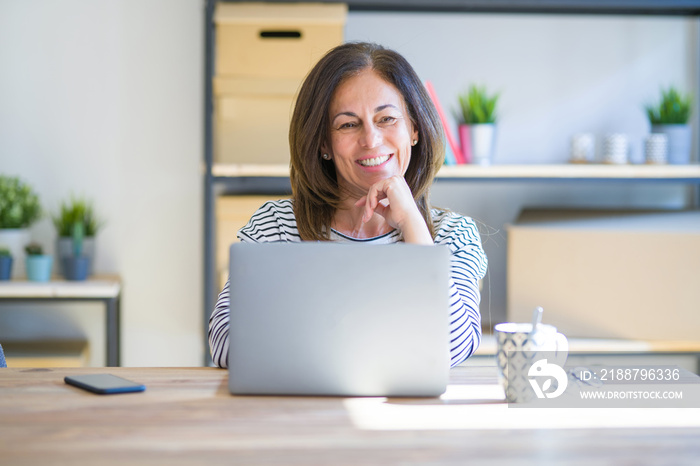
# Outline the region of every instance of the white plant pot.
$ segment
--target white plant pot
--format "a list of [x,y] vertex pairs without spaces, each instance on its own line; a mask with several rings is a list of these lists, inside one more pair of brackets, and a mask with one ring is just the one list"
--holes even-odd
[[495,146],[495,141],[496,129],[495,124],[477,124],[473,125],[470,125],[470,133],[471,138],[473,163],[481,165],[489,165],[492,163]]
[[669,164],[686,164],[690,163],[691,144],[692,134],[690,125],[686,124],[669,124],[667,125],[652,125],[652,133],[658,133],[667,135],[667,159]]
[[25,278],[26,276],[25,258],[26,256],[24,247],[29,243],[31,238],[29,230],[25,228],[23,229],[0,229],[0,247],[4,247],[10,250],[10,252],[13,257],[12,278]]

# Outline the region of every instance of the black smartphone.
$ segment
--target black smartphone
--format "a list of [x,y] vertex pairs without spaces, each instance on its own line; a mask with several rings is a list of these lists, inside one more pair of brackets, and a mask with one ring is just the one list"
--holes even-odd
[[141,392],[145,390],[146,386],[111,374],[85,374],[87,375],[66,376],[64,379],[65,383],[78,387],[97,394],[112,394],[136,392]]

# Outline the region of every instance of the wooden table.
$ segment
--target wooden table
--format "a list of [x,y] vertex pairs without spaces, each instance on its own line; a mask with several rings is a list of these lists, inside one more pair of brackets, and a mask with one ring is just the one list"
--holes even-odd
[[119,277],[96,277],[83,281],[52,280],[47,282],[35,282],[23,280],[4,281],[0,282],[0,302],[36,302],[40,303],[70,301],[96,301],[104,304],[106,312],[106,353],[108,366],[118,366],[120,362],[120,313],[121,283]]
[[[227,392],[227,371],[213,368],[0,369],[0,465],[68,464],[72,465],[135,464],[288,464],[313,465],[406,464],[696,464],[700,455],[700,409],[509,409],[497,384],[496,367],[463,367],[453,368],[447,394],[438,399],[410,399],[307,397],[235,397]],[[147,384],[144,393],[100,396],[66,385],[63,380],[64,375],[107,372]]]

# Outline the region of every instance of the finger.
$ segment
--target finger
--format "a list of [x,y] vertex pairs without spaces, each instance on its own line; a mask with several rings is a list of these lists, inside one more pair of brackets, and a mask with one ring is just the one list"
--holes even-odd
[[374,210],[376,206],[376,198],[377,192],[375,186],[373,185],[368,192],[369,193],[365,196],[366,198],[365,206],[363,214],[362,221],[364,223],[368,222],[371,218],[373,214]]
[[[377,211],[378,208],[382,208],[381,212],[384,212],[384,208],[388,203],[388,197],[386,191],[388,180],[384,180],[372,186],[369,191],[367,196],[368,200],[365,211],[366,217],[365,221],[369,221],[373,213]],[[386,200],[385,204],[380,204]]]
[[389,209],[389,202],[388,198],[385,198],[380,201],[377,204],[374,210],[375,213],[382,216],[386,218],[386,214]]

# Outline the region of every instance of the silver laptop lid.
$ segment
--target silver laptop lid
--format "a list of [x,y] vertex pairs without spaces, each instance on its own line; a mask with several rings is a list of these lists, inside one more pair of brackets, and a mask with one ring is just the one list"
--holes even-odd
[[232,394],[382,396],[438,396],[445,391],[449,368],[449,307],[448,303],[449,251],[445,246],[422,246],[405,244],[377,245],[322,243],[302,243],[232,244],[230,252],[230,319],[229,387]]

